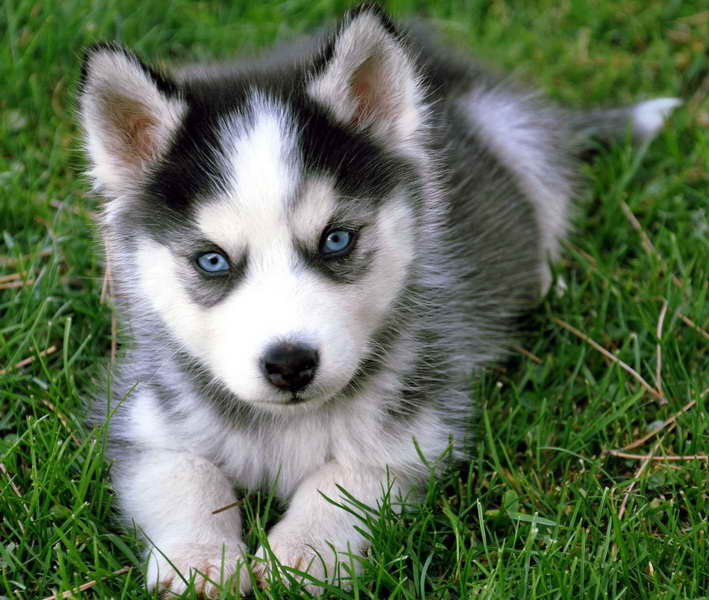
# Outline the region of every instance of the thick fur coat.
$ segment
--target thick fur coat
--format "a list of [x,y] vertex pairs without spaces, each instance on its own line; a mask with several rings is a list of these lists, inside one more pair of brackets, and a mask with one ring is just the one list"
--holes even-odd
[[[147,585],[181,592],[189,579],[208,597],[221,585],[249,590],[239,508],[213,512],[236,501],[234,489],[272,488],[290,504],[282,520],[268,533],[268,547],[255,552],[324,581],[347,577],[337,564],[347,553],[362,554],[367,547],[355,516],[322,498],[344,501],[340,487],[372,507],[386,494],[406,495],[423,482],[446,455],[464,458],[474,405],[468,386],[470,375],[503,356],[512,339],[515,318],[546,293],[551,281],[549,268],[567,231],[577,177],[577,156],[589,134],[623,137],[631,126],[636,140],[650,139],[676,100],[662,99],[610,111],[578,112],[559,108],[432,41],[417,24],[398,30],[376,6],[351,10],[336,30],[255,60],[225,65],[192,66],[166,76],[148,67],[124,48],[104,43],[87,50],[79,99],[90,177],[104,201],[103,228],[127,344],[107,391],[92,404],[93,421],[107,422],[114,483],[124,520],[138,527],[148,541]],[[255,573],[264,579],[272,563],[255,559]]]

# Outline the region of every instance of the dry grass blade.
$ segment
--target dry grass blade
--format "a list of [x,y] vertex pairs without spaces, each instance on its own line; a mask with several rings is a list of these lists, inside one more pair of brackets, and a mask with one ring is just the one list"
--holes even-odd
[[516,351],[525,356],[534,362],[538,364],[542,364],[543,363],[542,359],[525,349],[519,345],[514,345],[513,348]]
[[108,296],[112,298],[112,273],[110,255],[110,249],[108,240],[105,236],[103,240],[105,249],[105,259],[106,263],[100,296],[99,303],[103,304]]
[[242,504],[243,500],[238,500],[234,502],[222,507],[213,510],[211,514],[218,514],[225,511],[239,506]]
[[638,455],[616,450],[611,450],[607,453],[617,457],[635,460],[669,461],[701,460],[709,460],[709,455],[666,455],[662,456]]
[[597,268],[598,264],[595,258],[580,248],[568,241],[562,241],[563,246],[570,249],[584,258],[592,267]]
[[685,17],[681,17],[675,20],[677,21],[686,23],[699,24],[704,24],[709,22],[709,10],[705,10]]
[[[30,513],[29,508],[26,503],[21,492],[14,482],[4,463],[0,462],[0,470],[6,477],[8,481],[11,488],[15,494],[20,500],[23,507],[25,511],[29,516]],[[22,533],[25,534],[26,530],[22,521],[18,521],[18,524]]]
[[108,265],[107,265],[103,275],[101,290],[99,300],[99,304],[104,304],[108,295],[108,289],[109,285],[110,273]]
[[[13,257],[4,256],[0,256],[0,266],[13,266],[18,263],[20,259]],[[38,257],[45,257],[50,256],[53,252],[52,247],[44,249],[37,254]],[[22,257],[24,258],[30,258],[29,257]]]
[[111,361],[115,362],[117,354],[117,315],[115,310],[113,309],[111,319]]
[[662,440],[659,440],[653,447],[650,453],[644,457],[641,464],[635,474],[633,480],[629,485],[624,495],[618,515],[619,520],[622,520],[627,507],[628,500],[632,491],[647,467],[651,462],[657,451],[660,445]]
[[[114,296],[113,281],[112,274],[110,244],[108,239],[104,236],[105,258],[106,264],[99,303],[103,304],[108,297],[113,301]],[[117,316],[114,308],[112,313],[111,322],[111,361],[115,362],[117,354]]]
[[690,409],[696,404],[696,400],[692,400],[678,412],[663,422],[660,427],[650,432],[641,438],[623,447],[621,450],[628,450],[636,448],[642,445],[647,441],[662,431],[669,427],[668,432],[672,430],[675,426],[676,422],[679,417]]
[[[36,356],[32,356],[24,359],[20,361],[13,366],[6,369],[0,369],[0,375],[3,375],[12,370],[21,368],[30,364],[36,359]],[[53,345],[37,354],[41,357],[50,355],[57,351],[57,347]]]
[[[620,203],[623,212],[633,228],[637,231],[641,238],[641,242],[643,247],[648,254],[656,258],[659,262],[663,264],[663,271],[664,269],[664,262],[663,258],[652,243],[649,237],[645,232],[640,223],[630,208],[622,199]],[[679,288],[684,288],[684,283],[671,272],[670,277],[673,283]]]
[[692,114],[696,114],[709,94],[709,75],[706,75],[691,98],[687,103],[687,110]]
[[[22,494],[19,489],[12,480],[11,476],[4,463],[0,462],[0,471],[6,476],[11,487],[13,491],[19,498],[23,498]],[[23,500],[23,505],[28,513],[30,512]]]
[[[650,453],[641,457],[642,463],[636,472],[633,480],[626,490],[619,512],[619,520],[623,518],[629,497],[637,482],[649,464],[656,459],[656,453],[663,439],[660,439],[653,447]],[[645,441],[650,437],[657,434],[665,428],[669,424],[668,433],[675,426],[677,418],[696,404],[695,400],[686,405],[683,409],[665,422],[662,427],[652,432],[640,440],[623,448],[626,449],[636,447]],[[709,390],[708,389],[699,394],[702,399]],[[612,451],[609,453],[616,453],[617,456],[619,451]],[[615,543],[613,546],[613,553],[616,549]],[[636,455],[629,455],[633,457]]]
[[657,338],[656,355],[656,387],[659,394],[658,402],[662,405],[667,403],[662,387],[662,348],[661,341],[664,322],[668,306],[667,300],[663,299],[663,305],[658,320],[656,334]]
[[588,336],[568,323],[553,316],[552,321],[569,331],[587,343],[610,360],[617,364],[639,382],[642,387],[659,400],[663,396],[655,389],[638,373],[626,363],[619,359]]
[[49,205],[61,211],[67,211],[77,216],[86,218],[87,217],[95,221],[99,221],[99,217],[98,213],[88,210],[82,206],[73,204],[66,201],[60,201],[55,199],[49,200]]
[[27,272],[16,272],[18,273],[7,274],[9,275],[0,276],[0,283],[4,283],[13,281],[21,279],[26,275],[27,275]]
[[95,586],[100,582],[112,577],[128,573],[133,567],[124,567],[117,570],[104,577],[87,582],[71,590],[68,590],[59,594],[54,594],[43,599],[44,600],[56,600],[69,598],[78,593],[88,590]]
[[620,204],[623,211],[632,226],[638,233],[640,235],[642,244],[647,253],[652,255],[661,260],[663,259],[654,246],[642,227],[640,223],[625,201],[621,200]]
[[694,329],[704,337],[709,340],[709,332],[703,329],[683,314],[678,313],[679,318],[686,324],[690,327]]
[[17,280],[11,281],[4,283],[0,283],[0,290],[15,289],[23,287],[28,285],[32,285],[35,281],[34,279],[30,279],[26,280]]

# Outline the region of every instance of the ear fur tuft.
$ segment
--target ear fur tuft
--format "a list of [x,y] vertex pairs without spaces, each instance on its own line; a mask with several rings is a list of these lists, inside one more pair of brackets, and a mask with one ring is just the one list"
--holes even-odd
[[144,64],[132,53],[119,45],[111,43],[97,43],[86,50],[82,67],[79,89],[79,109],[86,149],[92,166],[90,173],[96,186],[110,197],[119,197],[144,177],[147,171],[166,151],[186,109],[186,104],[174,82]]
[[324,48],[314,66],[307,88],[309,95],[328,110],[337,121],[362,131],[366,131],[388,144],[404,145],[415,137],[424,123],[423,91],[414,63],[408,53],[405,39],[398,31],[384,11],[378,5],[364,4],[349,12]]

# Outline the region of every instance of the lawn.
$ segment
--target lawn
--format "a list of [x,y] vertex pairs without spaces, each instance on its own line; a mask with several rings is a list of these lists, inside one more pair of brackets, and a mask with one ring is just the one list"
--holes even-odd
[[[655,96],[681,96],[687,101],[652,145],[640,153],[624,143],[597,155],[587,169],[588,191],[579,201],[577,225],[557,270],[567,285],[564,295],[553,294],[522,323],[524,338],[514,359],[470,382],[480,408],[474,460],[430,483],[424,502],[398,518],[385,508],[372,530],[373,546],[351,591],[332,589],[332,598],[414,599],[501,598],[706,598],[709,593],[708,434],[706,407],[709,400],[709,223],[709,11],[702,0],[463,0],[432,2],[397,0],[386,4],[395,15],[425,15],[437,21],[454,41],[540,85],[551,97],[575,106],[622,103]],[[140,542],[115,523],[108,469],[100,445],[82,427],[80,409],[111,357],[115,331],[109,294],[102,293],[102,259],[93,216],[100,206],[82,176],[74,98],[82,47],[99,39],[118,39],[151,60],[178,61],[230,56],[234,51],[261,47],[337,16],[348,4],[332,0],[151,1],[5,0],[0,10],[0,494],[0,598],[46,598],[85,585],[87,598],[149,598],[143,584]],[[282,510],[265,495],[251,495],[244,504],[246,538],[253,549],[263,529]],[[300,598],[301,592],[276,586],[255,598]]]

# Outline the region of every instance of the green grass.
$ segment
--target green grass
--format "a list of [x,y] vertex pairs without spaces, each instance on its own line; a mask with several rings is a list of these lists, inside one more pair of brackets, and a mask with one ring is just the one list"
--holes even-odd
[[[553,97],[578,106],[676,94],[691,100],[642,157],[625,144],[597,157],[588,171],[590,185],[579,211],[578,226],[558,270],[569,286],[564,297],[552,296],[525,321],[524,347],[539,360],[522,355],[470,384],[482,407],[475,459],[429,485],[425,501],[400,518],[386,512],[372,525],[374,544],[352,592],[332,590],[336,598],[707,598],[709,574],[706,461],[651,462],[635,481],[641,461],[607,455],[604,450],[622,448],[693,401],[697,403],[660,434],[631,453],[686,456],[708,453],[706,408],[709,367],[707,338],[680,317],[708,329],[709,103],[707,97],[709,17],[701,0],[517,0],[466,0],[432,3],[398,0],[387,5],[397,15],[425,14],[438,20],[456,41],[536,82]],[[0,277],[21,272],[22,287],[0,290],[0,369],[34,356],[32,363],[0,375],[0,597],[41,598],[98,579],[88,597],[145,598],[139,542],[115,524],[108,471],[99,445],[84,438],[78,410],[111,353],[111,308],[99,302],[102,271],[91,214],[98,207],[81,176],[74,99],[81,47],[97,39],[119,39],[150,59],[187,60],[228,55],[239,48],[259,47],[337,16],[347,4],[330,0],[244,0],[232,3],[173,1],[6,0],[0,9]],[[656,385],[656,350],[662,351],[662,386],[668,402],[662,406],[627,373],[558,322],[570,323]],[[273,521],[275,512],[264,495],[246,499],[246,535],[253,548],[261,523]],[[649,252],[623,210],[625,202],[656,249]],[[256,598],[297,598],[301,594],[278,586]],[[660,337],[656,330],[664,301],[668,304]],[[58,351],[43,357],[39,353],[52,345]],[[626,513],[618,515],[628,490]]]

